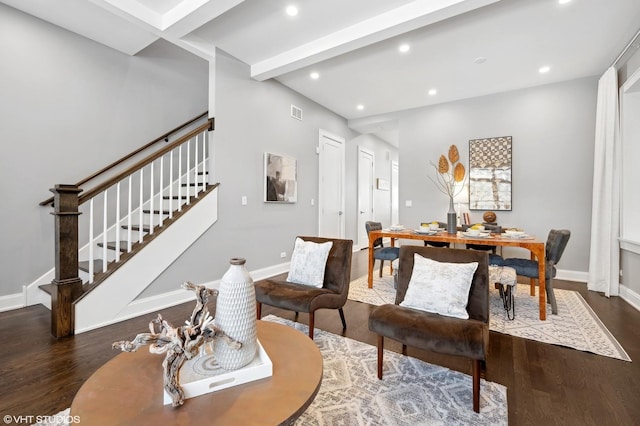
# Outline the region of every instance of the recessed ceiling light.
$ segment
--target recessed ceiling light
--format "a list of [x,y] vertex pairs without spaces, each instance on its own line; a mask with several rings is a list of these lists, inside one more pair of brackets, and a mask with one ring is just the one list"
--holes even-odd
[[364,109],[364,105],[360,104],[358,104],[356,108],[359,110],[363,110]]
[[558,3],[562,5],[565,4],[569,3],[572,1],[570,0],[558,0]]
[[429,95],[432,96],[436,95],[437,94],[437,90],[435,89],[430,89],[428,92]]
[[408,44],[401,44],[398,49],[401,53],[405,53],[409,51],[410,49],[410,45]]
[[291,5],[286,8],[286,13],[290,16],[297,16],[298,14],[298,9],[296,6],[292,5]]
[[544,74],[549,72],[550,71],[550,67],[548,66],[543,66],[539,68],[539,73]]
[[315,80],[319,78],[319,73],[317,72],[311,72],[310,74],[310,78]]
[[483,57],[479,57],[474,60],[474,63],[478,64],[482,64],[486,62],[487,58]]

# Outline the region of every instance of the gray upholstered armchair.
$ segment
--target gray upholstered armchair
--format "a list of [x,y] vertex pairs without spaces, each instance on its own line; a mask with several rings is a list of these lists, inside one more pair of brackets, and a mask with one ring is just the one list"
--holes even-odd
[[305,241],[311,241],[317,243],[323,243],[331,241],[333,243],[327,258],[324,276],[324,281],[322,287],[316,287],[288,282],[286,273],[275,277],[255,282],[255,289],[257,304],[257,318],[261,319],[261,309],[264,304],[287,310],[298,312],[304,312],[309,314],[309,337],[313,340],[314,328],[314,316],[316,309],[338,309],[344,329],[346,329],[346,323],[342,307],[346,302],[349,290],[351,270],[352,248],[353,240],[335,239],[305,236],[300,238]]
[[[378,335],[378,378],[382,380],[384,336],[402,343],[402,351],[404,355],[408,346],[443,354],[460,356],[472,359],[473,393],[473,410],[479,413],[480,375],[481,364],[486,358],[489,336],[489,304],[488,253],[469,250],[436,248],[415,246],[401,246],[398,274],[398,285],[395,304],[382,305],[373,310],[369,318],[369,329]],[[399,305],[405,298],[414,267],[414,253],[438,262],[459,263],[478,262],[478,266],[473,275],[466,308],[469,318],[465,319],[451,317]]]

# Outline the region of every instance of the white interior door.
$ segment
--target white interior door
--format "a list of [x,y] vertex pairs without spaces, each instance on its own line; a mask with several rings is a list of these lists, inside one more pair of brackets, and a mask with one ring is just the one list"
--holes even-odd
[[391,166],[391,225],[399,224],[399,163],[396,161],[392,161]]
[[368,246],[368,238],[365,226],[365,221],[373,220],[374,214],[373,192],[374,186],[374,168],[375,156],[374,152],[358,147],[358,180],[357,184],[358,188],[358,221],[357,225],[358,233],[358,247],[363,248]]
[[320,129],[319,146],[319,209],[319,236],[332,238],[344,238],[345,234],[344,194],[345,176],[345,156],[344,139]]

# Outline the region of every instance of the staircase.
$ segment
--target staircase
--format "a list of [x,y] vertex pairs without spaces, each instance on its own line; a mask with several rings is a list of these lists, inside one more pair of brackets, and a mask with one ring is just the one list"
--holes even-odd
[[[36,282],[38,290],[51,296],[42,299],[46,306],[49,301],[52,312],[52,333],[57,337],[98,327],[127,317],[127,307],[181,254],[217,220],[217,185],[209,182],[208,131],[212,130],[213,121],[209,120],[195,127],[193,122],[185,123],[193,128],[170,143],[167,137],[159,138],[143,153],[117,162],[90,178],[94,186],[85,191],[77,185],[57,185],[52,191],[55,195],[52,201],[55,208],[56,224],[56,267]],[[193,216],[192,220],[178,220],[187,216]]]

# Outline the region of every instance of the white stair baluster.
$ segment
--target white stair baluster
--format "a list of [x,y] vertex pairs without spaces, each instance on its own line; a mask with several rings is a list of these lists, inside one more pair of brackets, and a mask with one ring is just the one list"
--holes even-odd
[[108,189],[103,192],[104,195],[103,199],[104,203],[103,208],[103,224],[102,243],[103,241],[102,254],[103,257],[102,262],[102,272],[106,272],[107,268],[107,219],[108,197]]
[[119,263],[120,257],[120,238],[119,234],[120,234],[119,230],[120,224],[120,198],[121,194],[120,183],[119,181],[116,185],[116,211],[115,234],[115,261]]
[[150,229],[149,234],[151,235],[153,234],[154,220],[154,162],[151,162],[150,167],[150,199],[149,203],[150,215]]
[[191,168],[190,164],[191,160],[190,155],[190,145],[191,139],[190,139],[185,143],[187,144],[186,167],[186,195],[187,199],[186,203],[190,205],[190,174]]
[[173,176],[173,166],[174,160],[173,156],[174,150],[170,150],[170,156],[169,189],[169,219],[173,218],[173,183],[174,185]]
[[198,159],[199,161],[198,154],[199,156],[198,147],[198,135],[196,135],[195,140],[195,158],[194,165],[195,163],[194,172],[194,182],[195,196],[197,199],[199,195],[198,182],[198,170],[199,166]]
[[206,129],[203,133],[202,144],[202,154],[203,159],[202,170],[202,187],[203,191],[206,190],[206,173],[207,167],[206,169],[207,159],[208,159],[206,146],[207,136],[207,132]]
[[178,211],[182,211],[182,155],[182,146],[181,144],[178,148],[178,168],[179,166],[178,173]]
[[127,248],[127,252],[131,252],[132,248],[132,232],[131,228],[132,224],[132,175],[129,175],[128,184],[128,202],[127,225],[127,242],[128,240]]
[[139,223],[138,240],[141,244],[143,240],[143,206],[144,202],[143,195],[144,191],[143,190],[144,172],[144,168],[140,168],[140,176],[139,199]]
[[163,187],[164,161],[164,155],[160,159],[160,164],[159,187],[158,201],[159,219],[159,226],[162,227],[164,221],[163,212],[164,208],[163,207],[163,203],[162,199],[164,190]]
[[94,228],[93,230],[94,224],[94,198],[91,198],[90,202],[89,225],[89,272],[88,270],[89,276],[89,283],[93,283],[94,279]]

